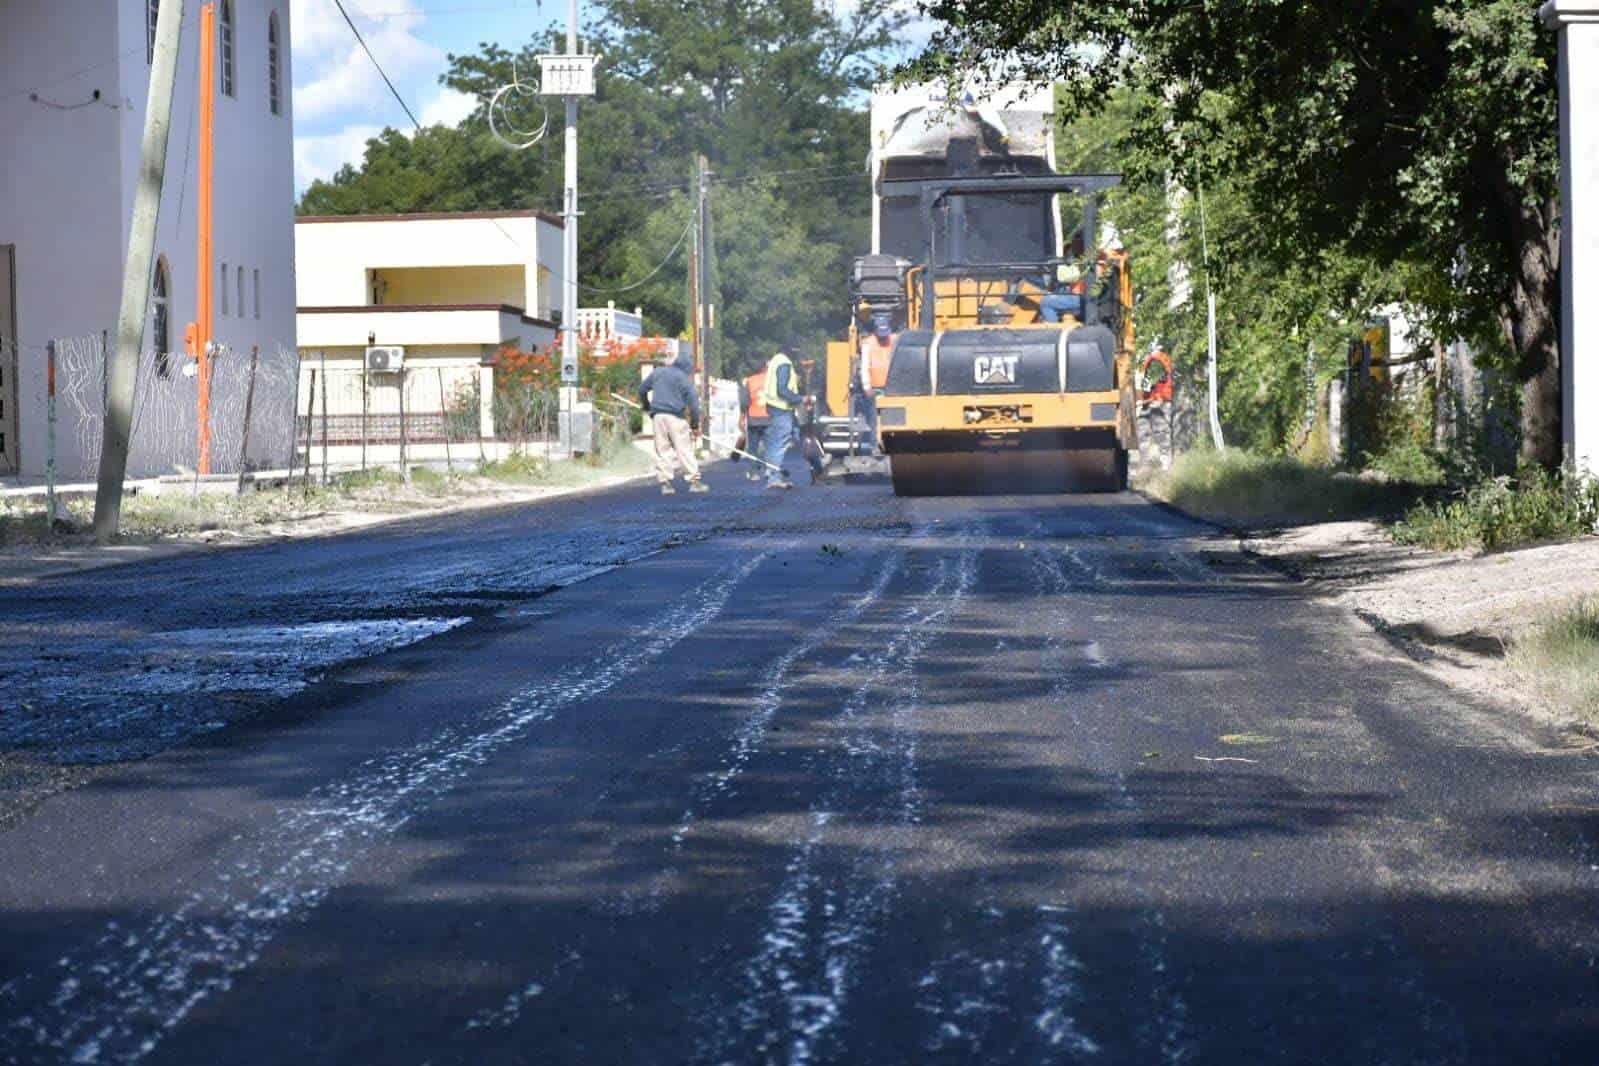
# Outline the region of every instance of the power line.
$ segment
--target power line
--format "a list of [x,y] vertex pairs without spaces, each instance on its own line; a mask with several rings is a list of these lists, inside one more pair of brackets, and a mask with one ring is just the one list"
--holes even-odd
[[642,279],[629,285],[613,288],[599,288],[579,283],[578,287],[598,294],[617,294],[637,289],[651,280],[663,270],[674,257],[693,228],[697,218],[691,216],[683,231],[663,260]]
[[403,98],[373,53],[345,8],[342,0],[332,0],[341,14],[360,45],[378,72],[396,100],[420,132],[422,125]]
[[[344,6],[342,0],[332,0],[351,30],[356,39],[388,87],[391,93],[413,123],[419,134],[423,132],[423,126],[401,95],[368,45]],[[497,220],[489,219],[505,239],[519,249],[523,246],[503,228]]]

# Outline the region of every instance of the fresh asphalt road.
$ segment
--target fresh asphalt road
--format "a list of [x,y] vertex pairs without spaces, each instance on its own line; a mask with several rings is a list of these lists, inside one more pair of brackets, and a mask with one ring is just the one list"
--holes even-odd
[[[1135,496],[896,500],[884,485],[837,485],[764,496],[721,465],[709,497],[660,498],[644,485],[537,506],[428,519],[331,539],[190,557],[34,583],[0,597],[3,759],[29,770],[0,843],[0,1062],[310,1064],[994,1062],[1209,1063],[1596,1063],[1599,1053],[1599,761],[1593,750],[1453,694],[1360,627],[1210,533]],[[110,761],[79,788],[50,772],[84,760]]]

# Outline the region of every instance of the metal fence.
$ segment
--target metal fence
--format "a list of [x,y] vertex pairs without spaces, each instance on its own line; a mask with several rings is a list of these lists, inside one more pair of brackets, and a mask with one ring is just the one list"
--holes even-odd
[[[102,333],[68,337],[0,352],[4,364],[15,367],[16,407],[12,418],[22,473],[42,475],[49,466],[60,479],[91,479],[97,472],[105,426],[108,334]],[[292,459],[297,354],[292,347],[274,344],[243,351],[223,349],[212,358],[209,382],[209,454],[212,472],[225,473],[285,465]],[[181,353],[148,353],[139,359],[128,464],[129,477],[146,477],[196,470],[200,460],[200,382],[195,360]]]
[[332,365],[308,352],[301,365],[294,433],[299,450],[357,448],[369,453],[405,446],[452,444],[483,444],[491,440],[514,447],[548,443],[558,436],[558,398],[554,389],[492,387],[485,391],[479,367],[412,365],[392,374]]

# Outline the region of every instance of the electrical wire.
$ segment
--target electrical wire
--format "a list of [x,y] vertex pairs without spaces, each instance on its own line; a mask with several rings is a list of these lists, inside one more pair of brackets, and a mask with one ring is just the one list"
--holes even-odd
[[613,288],[600,288],[579,283],[578,288],[598,294],[617,294],[637,289],[651,280],[663,270],[673,259],[694,226],[695,219],[692,215],[683,231],[663,260],[642,279],[629,285]]
[[[368,45],[343,5],[342,0],[332,0],[351,30],[356,39],[388,87],[391,93],[410,119],[418,133],[423,132],[423,127],[412,110],[403,98]],[[496,219],[489,220],[509,243],[521,250],[522,245],[504,229]]]
[[351,17],[345,8],[342,0],[332,0],[360,45],[388,87],[391,93],[419,131],[422,126],[389,77],[373,53]]

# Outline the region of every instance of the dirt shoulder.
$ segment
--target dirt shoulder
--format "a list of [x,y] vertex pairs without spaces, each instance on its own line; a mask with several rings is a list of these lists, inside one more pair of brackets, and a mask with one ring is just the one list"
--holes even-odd
[[[0,588],[54,575],[225,548],[332,535],[423,516],[527,503],[601,490],[650,477],[647,459],[639,453],[624,455],[602,467],[560,463],[546,475],[527,480],[473,474],[448,477],[429,476],[405,483],[396,478],[367,481],[339,488],[290,486],[259,491],[242,497],[157,498],[131,501],[125,511],[125,535],[117,545],[99,546],[86,531],[42,534],[42,515],[27,517],[40,528],[0,540]],[[74,508],[73,517],[86,529],[93,504],[81,500]]]
[[1599,537],[1487,554],[1437,552],[1395,545],[1376,521],[1333,521],[1273,531],[1239,534],[1244,549],[1312,585],[1323,598],[1352,611],[1431,671],[1469,692],[1510,703],[1544,720],[1591,730],[1598,725],[1540,696],[1537,681],[1513,667],[1506,652],[1536,624],[1588,597],[1599,596]]

